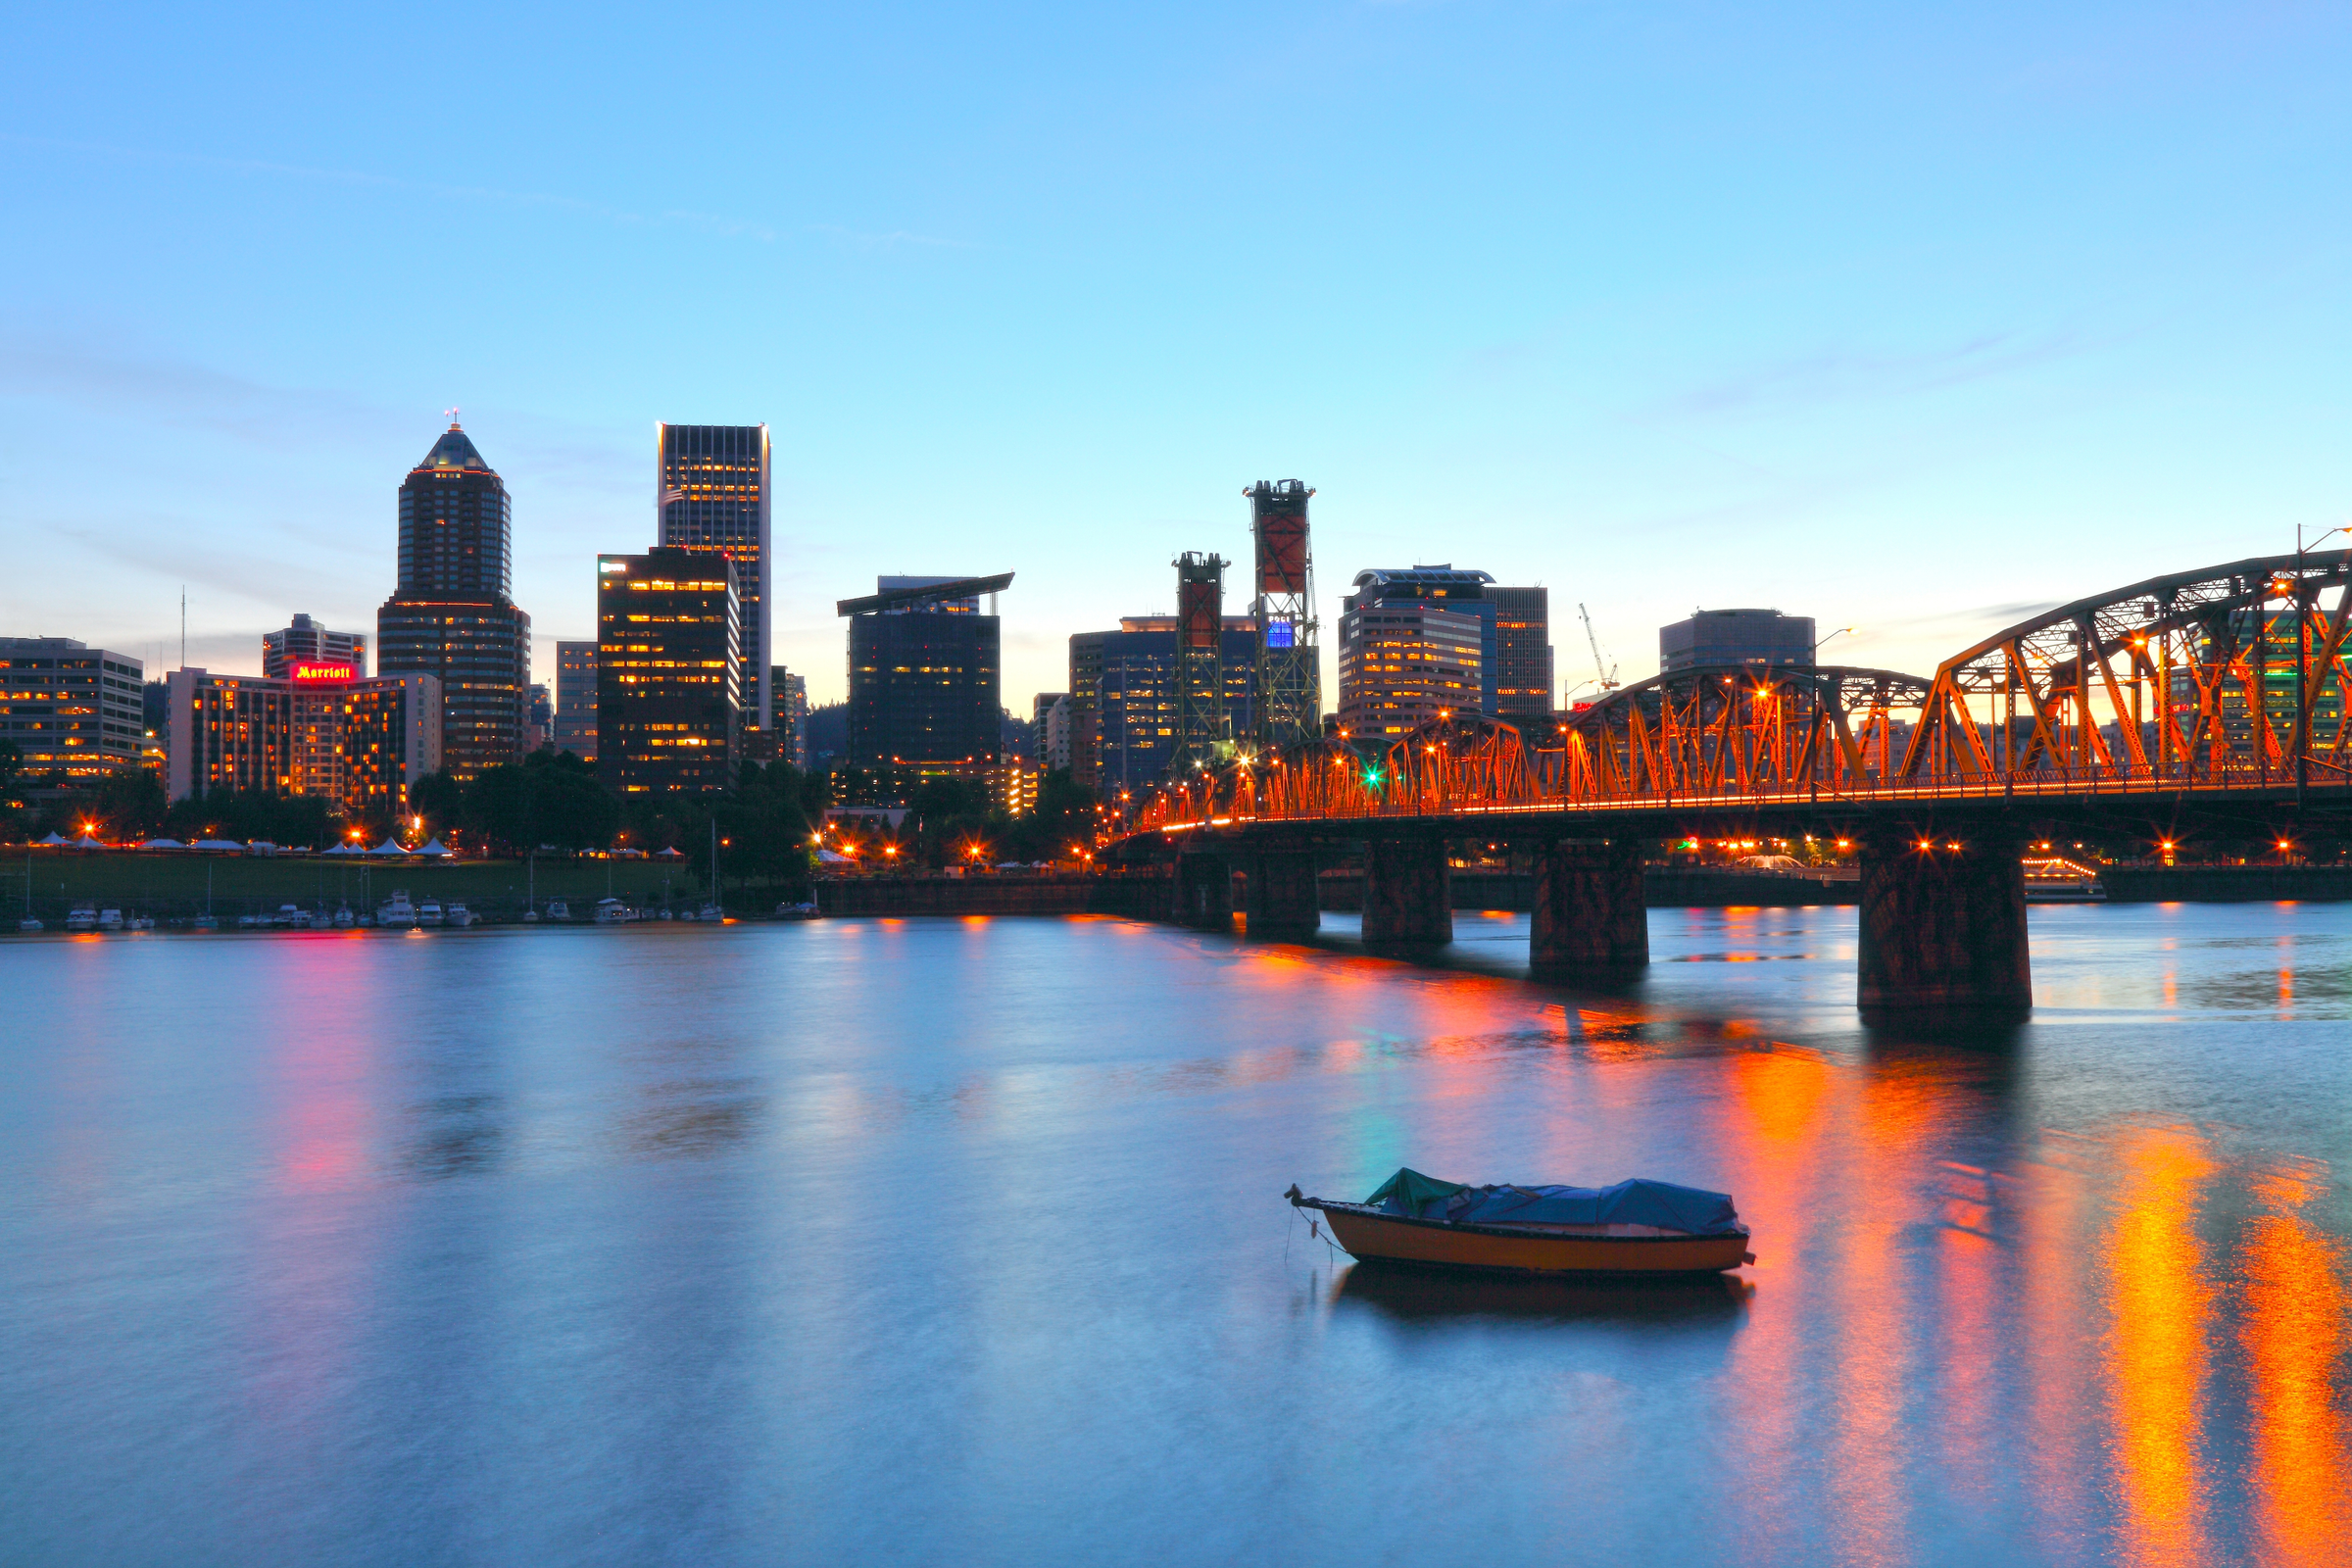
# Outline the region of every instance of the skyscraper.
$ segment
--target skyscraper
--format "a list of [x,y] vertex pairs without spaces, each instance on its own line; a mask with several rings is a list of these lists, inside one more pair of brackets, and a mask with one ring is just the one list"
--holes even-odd
[[1352,593],[1342,600],[1339,662],[1341,725],[1358,745],[1404,734],[1443,716],[1494,711],[1495,604],[1485,596],[1490,574],[1443,565],[1359,572]]
[[511,509],[507,488],[455,421],[400,487],[399,586],[379,611],[377,655],[379,674],[431,673],[442,683],[443,767],[460,779],[469,779],[490,766],[518,763],[529,675],[529,616],[512,603]]
[[983,578],[878,578],[876,595],[839,602],[836,612],[849,619],[848,753],[851,763],[862,767],[996,763],[1002,753],[1001,623],[997,614],[979,612],[979,595],[994,595],[1010,584],[1012,573]]
[[752,721],[765,727],[773,710],[770,592],[771,566],[770,439],[766,424],[744,426],[670,424],[658,425],[658,541],[664,546],[724,550],[733,564],[742,619],[742,650],[747,680],[744,701]]
[[746,674],[742,660],[740,614],[730,559],[721,551],[659,547],[639,556],[603,555],[598,558],[598,767],[607,787],[622,793],[720,793],[734,786],[740,755]]
[[1495,715],[1506,719],[1548,718],[1553,710],[1553,651],[1548,641],[1548,592],[1546,588],[1488,586],[1485,597],[1495,605]]
[[[1176,759],[1180,726],[1180,618],[1174,615],[1123,616],[1118,630],[1073,634],[1069,640],[1069,693],[1062,703],[1064,759],[1075,782],[1107,798],[1159,779]],[[1225,616],[1218,637],[1224,698],[1223,730],[1234,735],[1253,734],[1257,630],[1250,616]]]
[[[1409,714],[1404,730],[1438,717],[1441,711],[1497,713],[1497,604],[1488,595],[1492,574],[1442,564],[1361,570],[1342,604],[1340,668],[1342,724],[1357,736],[1402,732],[1394,726]],[[1467,658],[1457,671],[1454,625],[1446,616],[1466,617],[1476,630]],[[1456,688],[1464,673],[1470,683],[1466,692]],[[1422,622],[1423,612],[1442,618]],[[1421,668],[1433,659],[1439,667]]]

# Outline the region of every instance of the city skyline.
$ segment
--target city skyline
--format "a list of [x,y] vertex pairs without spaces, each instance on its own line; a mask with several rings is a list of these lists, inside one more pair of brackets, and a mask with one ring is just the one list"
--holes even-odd
[[[1246,558],[1245,483],[1274,473],[1313,480],[1321,619],[1362,566],[1453,559],[1589,606],[1608,654],[1636,675],[1658,627],[1698,608],[1765,607],[1861,628],[1843,656],[1917,672],[2031,608],[2193,561],[2277,551],[2352,506],[2335,375],[2349,326],[2333,280],[2349,219],[2328,201],[2352,22],[2321,13],[2229,20],[2186,6],[1848,19],[1841,14],[1307,6],[1067,27],[1046,14],[984,28],[946,13],[881,34],[871,19],[738,20],[743,44],[698,91],[646,90],[616,16],[584,13],[560,59],[520,20],[482,18],[441,108],[422,121],[384,24],[235,32],[167,16],[104,45],[61,14],[28,17],[0,152],[9,211],[46,243],[9,248],[0,315],[0,502],[20,554],[0,603],[7,623],[177,663],[179,587],[190,592],[190,664],[256,670],[257,635],[302,608],[330,625],[368,627],[392,574],[381,543],[398,479],[455,402],[514,493],[514,599],[534,612],[535,676],[593,626],[593,556],[646,545],[647,438],[659,419],[765,422],[774,433],[777,622],[769,656],[838,699],[846,663],[830,603],[879,574],[1016,568],[1026,591],[1005,605],[1005,690],[1056,690],[1068,632],[1175,608],[1162,562],[1187,549]],[[675,286],[731,312],[723,342],[676,330]],[[466,229],[459,254],[404,243],[423,222]],[[1554,638],[1563,687],[1583,677],[1580,639]]]

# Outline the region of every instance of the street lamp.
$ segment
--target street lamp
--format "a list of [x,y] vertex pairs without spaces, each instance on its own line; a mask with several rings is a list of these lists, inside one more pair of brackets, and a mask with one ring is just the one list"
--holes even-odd
[[1817,639],[1813,644],[1810,662],[1818,665],[1818,657],[1820,650],[1838,637],[1855,632],[1858,628],[1851,626],[1835,629],[1828,636]]

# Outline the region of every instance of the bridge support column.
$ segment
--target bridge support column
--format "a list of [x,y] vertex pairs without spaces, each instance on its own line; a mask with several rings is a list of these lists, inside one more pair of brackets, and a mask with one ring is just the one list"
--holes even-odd
[[1247,935],[1252,939],[1281,941],[1309,939],[1319,928],[1320,919],[1316,861],[1311,851],[1265,852],[1245,862]]
[[1897,837],[1865,841],[1859,856],[1858,1004],[1864,1013],[1957,1012],[1977,1016],[2022,1016],[2032,1009],[2032,994],[2021,845],[2005,838],[1972,834],[1955,850],[1945,838],[1907,832]]
[[1182,854],[1176,863],[1174,921],[1180,925],[1213,931],[1231,931],[1233,923],[1231,866],[1224,857],[1206,854]]
[[1362,924],[1363,940],[1368,947],[1429,946],[1449,943],[1452,938],[1449,863],[1442,838],[1370,839],[1366,844]]
[[1620,974],[1646,966],[1649,958],[1641,845],[1632,841],[1565,840],[1545,844],[1537,856],[1530,961],[1534,973],[1551,977]]

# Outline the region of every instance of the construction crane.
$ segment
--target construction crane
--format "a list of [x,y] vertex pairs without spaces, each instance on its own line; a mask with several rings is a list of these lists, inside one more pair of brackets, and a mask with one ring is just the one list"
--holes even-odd
[[1606,660],[1603,655],[1586,606],[1580,602],[1579,613],[1585,628],[1598,677],[1598,685],[1604,693],[1615,689],[1619,683],[1616,678],[1616,667]]

